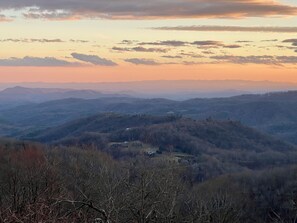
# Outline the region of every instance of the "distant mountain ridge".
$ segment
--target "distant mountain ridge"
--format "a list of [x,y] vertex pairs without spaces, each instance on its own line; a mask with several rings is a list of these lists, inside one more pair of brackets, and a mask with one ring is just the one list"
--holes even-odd
[[[2,125],[0,132],[4,136],[16,136],[20,134],[19,130],[23,129],[25,132],[29,129],[53,127],[79,118],[106,112],[112,112],[124,114],[141,114],[162,115],[173,114],[196,119],[204,119],[210,117],[220,120],[232,120],[239,121],[246,125],[274,135],[297,144],[297,118],[296,114],[297,108],[297,91],[289,91],[254,95],[244,95],[227,98],[202,99],[200,98],[183,101],[177,101],[165,99],[146,99],[127,97],[100,97],[96,99],[88,99],[68,98],[60,100],[55,100],[42,103],[37,103],[24,105],[13,108],[2,109],[0,112],[0,118]],[[92,96],[92,92],[87,94]],[[15,128],[19,129],[17,132]]]
[[12,107],[19,104],[34,103],[39,103],[54,100],[58,100],[70,98],[90,99],[94,99],[104,97],[130,97],[125,94],[105,94],[97,91],[91,90],[77,90],[71,89],[49,88],[30,88],[17,86],[15,87],[7,88],[0,92],[0,102],[8,106]]
[[81,90],[88,89],[101,92],[107,94],[124,94],[144,98],[154,98],[159,97],[176,100],[184,100],[199,97],[207,98],[220,97],[229,97],[243,94],[254,93],[265,93],[275,91],[297,90],[297,83],[288,83],[265,81],[228,80],[148,80],[144,81],[120,82],[85,83],[44,83],[40,82],[36,83],[0,83],[0,89],[16,86],[21,86],[29,88],[53,88],[68,89]]

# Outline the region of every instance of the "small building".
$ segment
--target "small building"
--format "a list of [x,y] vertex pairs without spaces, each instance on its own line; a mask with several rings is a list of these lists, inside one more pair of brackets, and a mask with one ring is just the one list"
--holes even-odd
[[155,157],[157,153],[155,152],[157,151],[146,151],[145,154],[146,155],[149,157]]

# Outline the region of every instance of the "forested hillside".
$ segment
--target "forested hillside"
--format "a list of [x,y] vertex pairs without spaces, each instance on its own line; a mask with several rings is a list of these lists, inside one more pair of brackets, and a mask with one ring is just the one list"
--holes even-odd
[[[177,222],[274,223],[294,222],[296,215],[296,170],[297,150],[296,145],[282,139],[295,132],[295,92],[276,94],[243,96],[225,99],[196,99],[180,102],[161,99],[146,100],[131,98],[103,98],[94,100],[68,99],[37,104],[31,104],[1,111],[0,132],[3,136],[13,136],[23,141],[0,139],[0,222],[102,222],[106,223],[127,222]],[[276,127],[276,137],[258,130],[270,131]],[[244,122],[259,129],[247,127]],[[286,127],[290,122],[291,129]]]
[[297,150],[296,146],[279,140],[233,121],[217,121],[212,119],[200,120],[200,121],[178,116],[123,115],[109,113],[89,117],[73,121],[57,127],[49,128],[43,131],[36,131],[22,137],[25,139],[58,146],[75,146],[83,148],[92,148],[103,151],[111,155],[117,159],[123,159],[145,155],[149,156],[153,159],[164,159],[189,165],[194,170],[196,179],[211,178],[222,174],[240,172],[247,170],[257,170],[269,168],[275,165],[279,166],[286,166],[290,164],[295,164],[297,157]]
[[296,144],[297,122],[297,118],[296,114],[297,108],[297,91],[291,91],[293,92],[275,93],[260,95],[246,95],[228,98],[212,99],[195,99],[184,101],[175,101],[163,99],[142,99],[122,97],[101,98],[92,100],[76,99],[67,99],[37,104],[30,104],[0,111],[0,118],[7,124],[0,128],[3,136],[19,136],[33,129],[42,129],[59,125],[79,118],[106,112],[113,112],[125,114],[141,114],[162,115],[173,114],[196,119],[204,119],[211,117],[214,119],[239,121],[246,125],[276,136],[282,139],[287,140]]

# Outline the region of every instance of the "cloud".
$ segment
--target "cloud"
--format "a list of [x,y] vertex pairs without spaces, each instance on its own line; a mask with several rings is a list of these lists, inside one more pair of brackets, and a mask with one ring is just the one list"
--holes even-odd
[[287,39],[282,42],[286,43],[293,43],[297,42],[297,39]]
[[28,41],[32,42],[47,43],[60,43],[65,42],[60,39],[31,39]]
[[105,66],[116,66],[118,65],[114,62],[110,60],[103,58],[100,57],[95,55],[89,55],[76,53],[72,53],[71,56],[76,59],[85,62],[90,63],[94,65]]
[[284,43],[290,43],[293,44],[291,45],[295,47],[296,45],[297,47],[297,39],[287,39],[282,42]]
[[14,43],[19,42],[28,42],[28,40],[22,39],[15,39],[10,38],[6,39],[1,39],[0,42],[16,42]]
[[265,40],[261,40],[261,42],[277,42],[279,40],[277,39],[269,39]]
[[139,42],[135,40],[122,40],[122,42],[120,44],[132,45],[133,44],[136,42]]
[[225,45],[222,47],[232,49],[240,48],[243,46],[236,44],[232,44],[228,45]]
[[121,47],[113,47],[112,50],[117,51],[123,52],[127,52],[131,51],[131,48]]
[[183,61],[181,64],[189,66],[194,65],[198,65],[205,64],[207,63],[202,62],[188,61]]
[[297,27],[276,27],[270,26],[272,27],[264,26],[256,27],[236,26],[178,26],[174,27],[163,27],[151,28],[154,29],[158,30],[179,31],[187,31],[212,32],[259,32],[278,33],[297,33]]
[[58,10],[56,9],[52,11],[44,10],[43,10],[40,8],[34,8],[32,9],[31,9],[27,12],[23,13],[23,16],[28,19],[37,19],[56,20],[79,20],[83,18],[80,16],[75,15],[70,12],[65,12],[62,10]]
[[[12,38],[7,38],[5,39],[0,39],[0,42],[10,42],[19,43],[17,42],[24,43],[62,43],[67,42],[67,41],[59,39],[59,38],[54,39],[38,38],[24,38],[20,39]],[[84,40],[80,40],[70,39],[69,42],[78,43],[87,43],[90,41]]]
[[214,52],[207,50],[200,52],[207,55],[211,55],[216,54]]
[[154,52],[165,53],[169,51],[168,49],[154,48],[149,48],[139,47],[130,48],[133,50],[131,51],[142,52]]
[[169,51],[169,49],[155,48],[146,48],[142,47],[138,46],[140,47],[125,48],[121,47],[113,47],[112,50],[123,52],[147,52],[151,53],[149,52],[165,53]]
[[18,43],[16,42],[27,43],[37,43],[35,42],[42,43],[63,43],[64,41],[60,39],[17,39],[10,38],[6,39],[0,39],[0,42],[11,42]]
[[9,22],[13,20],[9,18],[8,18],[4,15],[0,14],[0,22]]
[[281,62],[281,63],[288,64],[297,64],[297,56],[279,56],[275,58]]
[[225,55],[221,56],[213,56],[209,58],[214,59],[216,60],[228,63],[243,64],[264,64],[279,65],[279,64],[275,59],[273,56],[266,55],[258,56],[253,56],[255,55],[249,56],[238,56],[228,55]]
[[237,43],[252,43],[254,41],[241,40],[237,41],[235,42]]
[[191,45],[204,46],[223,46],[224,44],[222,42],[218,41],[206,40],[208,41],[196,41],[190,44],[193,44]]
[[284,43],[290,43],[291,45],[291,47],[287,47],[285,48],[292,49],[295,51],[293,52],[297,52],[297,47],[296,49],[297,45],[297,39],[287,39],[282,42]]
[[152,0],[148,1],[138,0],[120,0],[116,1],[106,0],[57,0],[20,0],[8,1],[2,0],[0,3],[0,9],[11,9],[22,10],[30,8],[25,14],[26,17],[31,18],[60,19],[102,18],[113,19],[149,19],[172,18],[232,18],[255,17],[296,15],[297,10],[295,6],[283,3],[276,0],[188,0]]
[[147,59],[132,58],[130,59],[126,59],[125,61],[129,63],[131,63],[137,65],[159,65],[161,64],[153,60]]
[[228,63],[241,64],[258,64],[275,65],[280,66],[284,64],[297,64],[297,56],[277,56],[265,55],[257,56],[253,55],[249,56],[238,56],[228,55],[225,55],[221,56],[213,56],[209,58],[219,61]]
[[177,47],[181,47],[186,46],[193,45],[197,46],[201,48],[216,48],[220,47],[227,48],[240,48],[241,46],[237,44],[232,44],[230,45],[222,43],[224,42],[218,41],[209,40],[201,41],[188,42],[182,41],[172,40],[168,40],[166,41],[148,42],[140,42],[139,45],[145,45],[162,46]]
[[76,66],[80,66],[83,64],[70,62],[63,60],[57,59],[53,57],[46,57],[42,58],[38,57],[34,57],[26,56],[27,57],[20,58],[16,58],[14,57],[6,59],[0,59],[0,66],[13,66],[11,67],[20,66],[40,67],[65,67]]
[[86,40],[72,39],[70,39],[70,42],[77,43],[88,43],[91,41]]
[[138,44],[141,45],[148,45],[163,46],[167,46],[176,47],[185,46],[189,44],[188,42],[173,40],[167,40],[167,41],[151,42],[142,42]]
[[184,57],[178,55],[174,56],[169,55],[166,55],[162,56],[163,58],[172,59],[180,59]]
[[216,48],[220,47],[233,49],[236,48],[240,48],[241,46],[237,44],[235,44],[227,45],[220,41],[214,41],[208,40],[206,41],[197,41],[190,43],[193,45],[195,45],[202,48]]

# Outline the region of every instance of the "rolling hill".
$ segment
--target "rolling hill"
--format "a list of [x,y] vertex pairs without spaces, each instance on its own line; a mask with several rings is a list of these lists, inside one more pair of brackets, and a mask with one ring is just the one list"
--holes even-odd
[[[31,135],[29,139],[48,143],[51,142],[56,142],[69,137],[79,137],[85,133],[101,133],[110,134],[110,137],[118,141],[125,141],[130,139],[144,141],[153,144],[165,143],[169,145],[173,142],[169,140],[174,140],[181,135],[192,140],[203,142],[205,147],[209,146],[224,149],[251,149],[258,151],[267,149],[280,150],[286,150],[294,146],[283,142],[267,135],[258,132],[252,128],[246,127],[238,122],[230,121],[219,121],[211,119],[201,120],[195,120],[178,116],[162,116],[140,115],[123,115],[111,113],[106,113],[75,120],[59,126],[50,128]],[[164,142],[161,142],[164,133]],[[186,144],[189,142],[182,142]]]
[[23,134],[22,130],[26,132],[28,131],[61,125],[69,121],[105,112],[112,112],[124,114],[140,114],[163,115],[171,114],[180,115],[198,120],[210,117],[220,120],[232,120],[239,121],[246,125],[276,136],[283,139],[297,144],[297,118],[296,114],[297,108],[297,91],[272,93],[260,95],[245,95],[227,98],[201,99],[194,99],[183,101],[176,101],[164,99],[143,99],[124,97],[106,97],[88,100],[84,99],[71,98],[40,103],[30,104],[0,111],[0,116],[1,120],[11,127],[7,131],[1,130],[3,136],[17,136]]
[[97,91],[91,90],[76,90],[70,89],[48,88],[29,88],[18,86],[15,87],[7,88],[0,92],[0,100],[1,104],[0,109],[4,109],[8,107],[14,107],[20,105],[24,105],[28,104],[39,103],[54,100],[60,100],[68,98],[93,99],[105,97],[124,97],[122,96],[128,97],[128,95],[122,94],[105,94]]
[[202,120],[195,120],[178,116],[123,115],[108,113],[75,120],[57,127],[53,127],[45,130],[31,133],[22,137],[24,139],[59,146],[78,146],[81,148],[94,148],[105,151],[118,158],[125,157],[131,157],[142,154],[146,151],[156,154],[154,159],[170,159],[196,166],[197,171],[205,171],[212,174],[217,175],[247,170],[261,169],[276,166],[284,166],[295,163],[297,156],[297,147],[293,145],[279,140],[233,121],[217,121],[212,119]]

